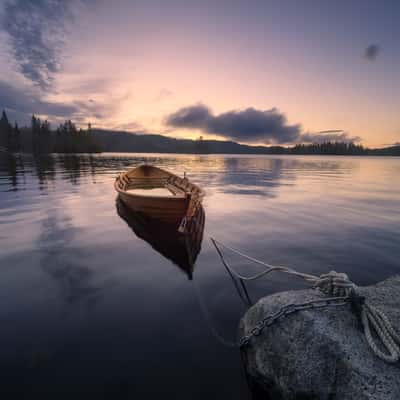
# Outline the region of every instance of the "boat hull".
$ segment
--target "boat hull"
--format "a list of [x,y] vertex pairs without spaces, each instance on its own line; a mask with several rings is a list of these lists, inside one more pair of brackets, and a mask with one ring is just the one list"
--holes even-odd
[[188,198],[157,198],[142,196],[136,196],[131,194],[119,193],[119,197],[126,206],[132,211],[142,213],[169,224],[179,225],[188,208]]

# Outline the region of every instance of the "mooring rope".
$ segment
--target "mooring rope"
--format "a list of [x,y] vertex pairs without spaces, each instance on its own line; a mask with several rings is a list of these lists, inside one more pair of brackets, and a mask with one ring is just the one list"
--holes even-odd
[[215,326],[211,315],[209,311],[205,301],[198,286],[194,281],[195,292],[198,302],[203,318],[209,329],[212,335],[219,342],[223,345],[230,348],[238,348],[238,343],[232,340],[225,338],[218,330]]
[[[312,284],[314,288],[319,290],[328,297],[321,304],[321,299],[313,300],[300,304],[289,304],[277,313],[266,317],[257,325],[253,328],[250,334],[241,339],[239,345],[243,346],[249,343],[252,337],[259,335],[263,329],[282,316],[305,309],[336,305],[343,305],[350,301],[353,310],[359,318],[362,324],[365,337],[370,348],[377,357],[388,363],[397,363],[400,358],[400,336],[396,331],[387,316],[380,310],[368,303],[364,297],[360,295],[358,288],[349,278],[347,274],[334,271],[318,276],[299,272],[289,267],[272,265],[259,260],[223,243],[210,236],[212,242],[223,264],[231,274],[243,281],[250,281],[258,279],[272,272],[282,272],[299,277]],[[221,251],[222,247],[252,262],[264,267],[264,271],[250,276],[244,276],[231,267]],[[379,341],[380,345],[378,345],[372,333],[371,325]]]

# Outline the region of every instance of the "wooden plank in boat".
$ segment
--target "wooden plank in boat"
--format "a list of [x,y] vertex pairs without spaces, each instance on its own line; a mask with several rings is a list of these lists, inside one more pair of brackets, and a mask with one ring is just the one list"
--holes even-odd
[[173,193],[166,187],[146,188],[134,187],[124,191],[127,193],[141,196],[160,197],[176,197],[178,196]]

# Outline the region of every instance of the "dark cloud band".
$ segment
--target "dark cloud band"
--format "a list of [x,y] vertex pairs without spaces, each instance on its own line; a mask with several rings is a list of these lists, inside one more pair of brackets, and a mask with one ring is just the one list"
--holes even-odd
[[166,124],[172,127],[177,128],[197,129],[210,134],[214,134],[242,142],[255,143],[275,144],[296,143],[319,143],[329,141],[358,141],[359,138],[351,137],[345,132],[341,130],[332,130],[321,132],[315,134],[307,133],[303,133],[300,124],[288,125],[285,115],[274,108],[267,110],[258,110],[254,108],[249,108],[237,111],[235,110],[222,113],[218,115],[214,115],[208,107],[202,104],[186,107],[178,110],[166,118]]
[[205,132],[222,136],[235,140],[253,142],[276,143],[287,143],[295,141],[300,134],[300,125],[288,125],[285,116],[276,109],[265,110],[258,110],[254,108],[249,108],[239,111],[231,111],[217,115],[214,115],[209,108],[204,105],[200,104],[193,106],[183,108],[167,117],[167,124],[174,127],[202,129]]

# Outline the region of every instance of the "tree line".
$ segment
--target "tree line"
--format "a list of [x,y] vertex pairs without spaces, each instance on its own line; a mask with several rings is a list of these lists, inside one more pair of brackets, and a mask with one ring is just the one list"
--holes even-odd
[[75,124],[70,120],[68,120],[58,126],[55,131],[51,129],[50,123],[46,120],[42,120],[34,115],[32,115],[30,127],[19,128],[17,123],[13,126],[9,121],[6,112],[3,110],[0,122],[0,147],[4,150],[15,152],[50,153],[90,153],[102,151],[101,146],[93,134],[90,123],[86,129],[77,128]]
[[365,148],[361,145],[358,145],[352,142],[331,142],[329,141],[324,143],[306,144],[308,145],[300,144],[290,148],[290,154],[300,154],[304,155],[309,154],[315,154],[338,155],[363,155],[368,154],[369,150]]

